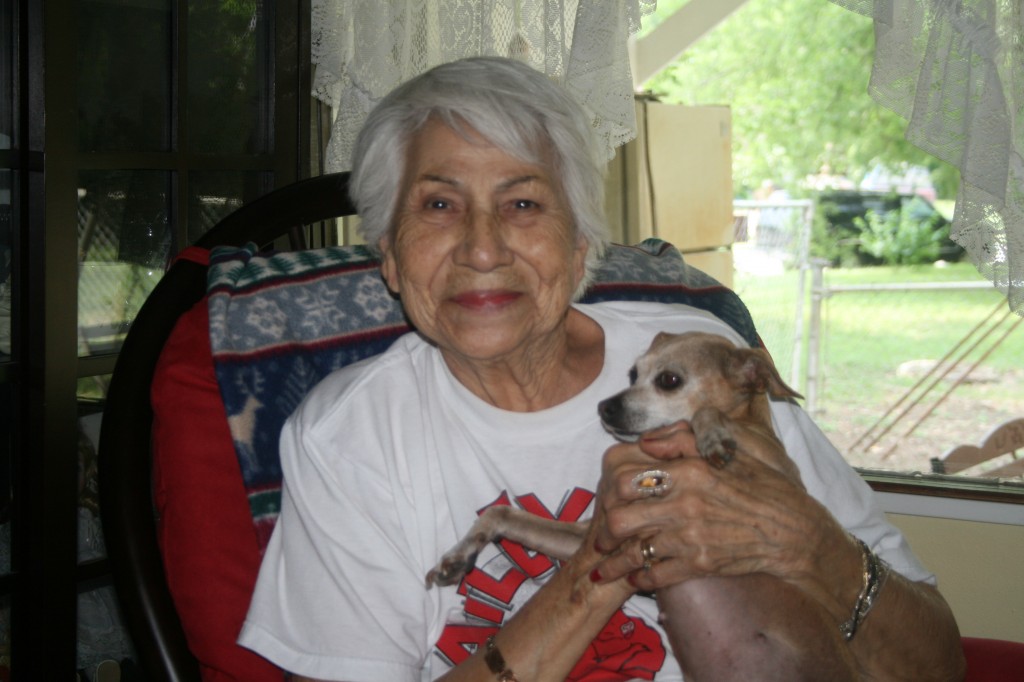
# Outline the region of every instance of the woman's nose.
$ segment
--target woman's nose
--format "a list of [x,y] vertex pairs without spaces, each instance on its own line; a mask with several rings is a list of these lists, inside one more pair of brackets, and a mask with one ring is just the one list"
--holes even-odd
[[488,271],[512,262],[512,253],[506,240],[505,228],[494,214],[488,211],[473,211],[465,225],[462,244],[456,251],[456,263],[482,271]]

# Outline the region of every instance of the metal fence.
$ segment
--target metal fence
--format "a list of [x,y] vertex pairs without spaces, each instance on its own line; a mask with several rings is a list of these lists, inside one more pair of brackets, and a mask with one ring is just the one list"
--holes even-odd
[[[828,285],[821,267],[814,267],[812,277],[806,384],[807,407],[826,428],[851,461],[865,467],[911,471],[928,471],[932,462],[957,444],[980,444],[989,431],[1024,415],[1024,337],[1019,330],[1024,319],[1011,313],[1001,295],[987,281],[953,282],[909,282],[887,285]],[[948,317],[919,322],[914,303],[928,293],[941,292],[945,298],[964,300],[970,291],[977,303]],[[857,364],[844,363],[829,348],[842,343],[870,361]],[[838,322],[845,316],[862,316],[866,310],[875,313],[868,319],[868,331]],[[925,344],[925,335],[942,342]],[[849,338],[852,329],[860,330],[855,338]],[[889,336],[904,340],[894,344]]]
[[736,200],[734,204],[736,231],[733,247],[734,267],[740,272],[769,277],[781,275],[790,270],[797,272],[796,287],[774,302],[778,306],[790,309],[791,325],[759,326],[759,332],[774,357],[783,376],[788,376],[791,386],[801,386],[804,351],[804,318],[808,269],[810,260],[810,239],[815,207],[812,200],[776,200],[772,201]]
[[[783,374],[805,396],[804,405],[848,460],[858,467],[908,472],[930,472],[933,460],[958,443],[980,443],[988,432],[1024,415],[1024,333],[1020,317],[1009,312],[1004,297],[982,278],[968,282],[913,281],[880,285],[847,285],[830,281],[829,269],[806,258],[813,206],[764,202],[737,202],[736,288],[751,309],[760,334]],[[766,240],[772,231],[758,233],[765,208],[790,211],[775,243]],[[920,312],[926,299],[932,307],[937,294],[950,303],[922,320]]]

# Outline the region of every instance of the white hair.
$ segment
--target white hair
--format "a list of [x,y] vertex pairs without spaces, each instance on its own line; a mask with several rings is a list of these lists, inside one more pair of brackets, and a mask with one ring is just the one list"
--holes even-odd
[[512,157],[538,165],[550,163],[568,203],[575,231],[589,243],[584,284],[588,281],[609,240],[604,208],[605,155],[583,109],[567,91],[533,68],[515,60],[495,57],[473,57],[437,66],[394,89],[371,111],[355,142],[349,191],[361,218],[360,232],[370,246],[376,249],[392,227],[411,139],[433,117],[464,135],[471,130]]

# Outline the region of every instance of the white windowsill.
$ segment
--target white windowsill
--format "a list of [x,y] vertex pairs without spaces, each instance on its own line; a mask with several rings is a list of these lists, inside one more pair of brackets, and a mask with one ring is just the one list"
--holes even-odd
[[963,499],[935,496],[876,491],[876,496],[882,509],[886,512],[900,514],[1013,525],[1024,525],[1024,505],[1020,504]]

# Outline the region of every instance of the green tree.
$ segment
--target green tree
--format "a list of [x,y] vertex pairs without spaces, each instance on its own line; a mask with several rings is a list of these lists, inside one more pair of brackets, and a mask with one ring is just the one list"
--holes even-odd
[[[694,105],[727,104],[732,108],[734,178],[737,195],[746,195],[767,179],[796,193],[803,179],[825,168],[858,181],[873,164],[880,163],[894,169],[905,163],[928,166],[941,196],[950,196],[956,185],[955,170],[913,146],[903,138],[907,122],[875,102],[867,92],[875,44],[871,20],[825,0],[750,0],[645,85],[665,102]],[[660,1],[657,14],[663,16],[685,3],[681,0]],[[656,27],[657,15],[650,23]]]

